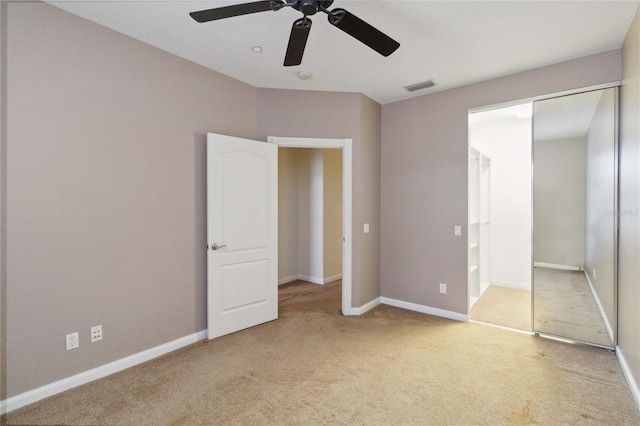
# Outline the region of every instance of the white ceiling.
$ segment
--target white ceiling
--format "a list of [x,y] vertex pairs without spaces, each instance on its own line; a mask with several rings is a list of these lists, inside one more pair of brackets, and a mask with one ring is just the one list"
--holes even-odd
[[[95,0],[48,1],[60,8],[257,87],[350,92],[361,92],[383,104],[620,48],[640,1],[512,1],[336,0],[330,8],[343,7],[400,42],[400,48],[390,56],[385,58],[328,23],[326,15],[321,13],[312,17],[313,25],[301,66],[287,67],[282,66],[292,22],[302,15],[291,8],[242,16],[200,24],[190,18],[188,12],[245,2],[215,0],[199,1]],[[403,87],[433,78],[437,85],[433,88],[410,93]],[[313,79],[301,81],[296,75],[301,71],[312,72]],[[251,51],[254,44],[264,48],[262,54]]]

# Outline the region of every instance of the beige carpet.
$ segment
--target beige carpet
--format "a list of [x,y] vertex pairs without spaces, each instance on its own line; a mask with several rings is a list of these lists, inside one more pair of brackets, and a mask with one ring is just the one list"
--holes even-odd
[[583,271],[570,271],[555,269],[534,267],[534,290],[535,330],[540,332],[610,347],[611,342]]
[[517,329],[525,331],[531,331],[531,292],[524,290],[504,287],[502,286],[490,285],[472,308],[470,312],[470,318],[474,320],[488,323]]
[[360,317],[344,317],[335,311],[335,298],[324,310],[319,303],[300,303],[314,292],[329,294],[333,288],[310,285],[297,287],[303,296],[297,297],[293,288],[286,288],[279,320],[210,341],[203,341],[155,360],[31,405],[8,415],[9,424],[189,425],[443,425],[582,424],[637,425],[640,421],[637,409],[613,354],[601,349],[562,343],[476,324],[456,322],[387,306],[380,306]]
[[337,314],[341,313],[341,300],[342,294],[341,279],[325,285],[319,285],[300,280],[298,280],[280,286],[278,291],[279,307],[279,312],[281,313],[286,310],[318,310],[330,312]]

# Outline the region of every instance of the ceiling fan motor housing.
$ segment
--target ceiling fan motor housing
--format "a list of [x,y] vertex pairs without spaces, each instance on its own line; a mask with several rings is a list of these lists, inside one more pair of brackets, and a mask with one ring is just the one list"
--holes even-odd
[[333,0],[301,0],[296,2],[296,4],[292,6],[301,12],[306,16],[314,15],[315,14],[322,9],[327,9],[333,2]]

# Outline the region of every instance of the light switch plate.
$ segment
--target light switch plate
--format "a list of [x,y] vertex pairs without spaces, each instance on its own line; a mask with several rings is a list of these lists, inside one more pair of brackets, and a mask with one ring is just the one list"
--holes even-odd
[[461,227],[460,225],[456,225],[455,227],[454,225],[454,236],[461,236],[462,234]]
[[369,223],[365,223],[364,226],[364,233],[369,233]]

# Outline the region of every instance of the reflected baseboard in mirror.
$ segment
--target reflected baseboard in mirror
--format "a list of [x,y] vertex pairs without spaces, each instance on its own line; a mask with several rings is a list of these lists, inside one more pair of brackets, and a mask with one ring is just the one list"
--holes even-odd
[[592,343],[599,346],[611,347],[611,341],[586,277],[584,271],[577,271],[535,267],[534,272],[535,287],[534,302],[535,310],[534,330],[551,335],[565,337],[581,342]]

